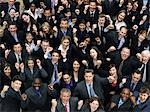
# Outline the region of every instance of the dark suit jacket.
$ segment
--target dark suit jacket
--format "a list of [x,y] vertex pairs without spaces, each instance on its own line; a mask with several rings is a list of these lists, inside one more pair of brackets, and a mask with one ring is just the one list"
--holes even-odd
[[[62,31],[60,30],[58,30],[57,37],[58,41],[57,45],[58,47],[61,42],[61,40],[64,35]],[[66,34],[66,36],[70,36],[71,39],[73,39],[73,35],[72,28],[68,28]]]
[[39,89],[41,96],[39,96],[35,90],[35,88],[31,87],[26,90],[25,93],[26,95],[27,93],[27,100],[25,101],[20,102],[22,103],[22,107],[27,109],[27,111],[34,111],[38,110],[46,112],[49,111],[50,102],[49,102],[51,98],[55,96],[56,95],[56,91],[55,90],[51,91],[49,90],[46,84],[42,84],[40,87],[40,91]]
[[[137,84],[134,89],[134,91],[138,91],[139,93],[140,88],[144,86],[144,83],[140,80]],[[126,87],[130,89],[132,92],[131,87],[131,80],[132,82],[131,77],[128,77],[126,83],[125,82],[124,87]]]
[[[8,48],[12,48],[14,44],[15,42],[16,44],[16,41],[9,31],[6,31],[4,34],[4,35],[6,38],[5,39],[6,45]],[[18,31],[17,34],[18,41],[23,45],[24,45],[25,36],[24,32],[20,31]]]
[[[48,74],[48,75],[47,79],[44,80],[48,83],[52,82],[51,81],[51,79],[53,74],[54,66],[51,61],[52,60],[46,59],[44,61],[43,67],[46,71]],[[62,72],[62,61],[59,61],[58,64],[57,70],[58,68],[58,73]]]
[[150,110],[150,98],[149,98],[143,103],[139,104],[134,107],[133,112],[149,112]]
[[13,111],[14,112],[20,112],[21,102],[21,97],[18,91],[17,93],[13,88],[10,87],[7,92],[6,91],[5,97],[2,101],[2,111],[7,112]]
[[[13,66],[15,66],[15,64],[17,61],[17,59],[15,53],[12,51],[11,50],[7,58],[7,62],[11,64]],[[25,62],[28,57],[28,55],[26,51],[24,50],[22,50],[21,54],[22,62]]]
[[[79,99],[75,97],[71,97],[69,101],[70,111],[71,112],[77,112],[78,100]],[[66,112],[65,109],[65,108],[60,99],[58,99],[57,103],[56,112]]]
[[[94,78],[93,84],[93,88],[97,96],[104,101],[104,94],[103,87],[101,86],[108,84],[109,83],[107,79],[105,78],[100,78],[99,76],[95,75]],[[88,92],[85,81],[86,80],[79,82],[75,88],[73,95],[73,96],[77,97],[82,100],[86,100],[90,98],[88,94]]]
[[116,105],[112,110],[111,108],[111,112],[130,112],[132,109],[132,104],[130,99],[129,99],[126,101],[118,108],[119,100],[120,100],[120,96],[118,95],[116,95],[112,97],[112,102],[116,104]]
[[[132,72],[140,67],[141,65],[139,61],[136,57],[130,56],[132,57],[127,58],[123,63],[123,66],[121,72],[122,70],[122,76],[127,76],[131,75]],[[119,66],[122,60],[120,55],[119,51],[114,51],[116,52],[110,52],[109,55],[111,59],[111,63],[115,64],[118,69],[119,67]]]
[[100,10],[96,9],[93,17],[90,16],[90,12],[89,9],[88,9],[85,15],[85,19],[88,23],[88,21],[92,24],[96,24],[98,19],[99,11]]
[[[0,4],[2,9],[0,9],[6,13],[8,13],[9,8],[9,4],[7,3],[2,3]],[[15,6],[16,11],[19,12],[19,7],[20,3],[19,2],[15,2],[14,6]]]
[[131,42],[131,51],[132,55],[136,55],[136,53],[138,53],[142,52],[145,48],[150,47],[149,42],[147,39],[145,39],[142,41],[140,46],[138,46],[138,37],[134,38],[133,38]]
[[[114,31],[111,31],[107,33],[106,38],[107,38],[106,49],[107,49],[112,46],[113,46],[117,49],[119,45],[120,41],[118,35],[118,33]],[[127,38],[125,38],[125,41],[122,46],[119,50],[120,50],[124,47],[128,47],[128,45],[129,43]]]
[[[18,75],[17,74],[19,75],[15,67],[15,62],[16,64],[17,60],[15,53],[12,51],[11,50],[7,58],[7,61],[10,65],[11,63],[12,69],[12,71],[14,75]],[[27,52],[23,50],[21,54],[22,62],[25,62],[27,60],[28,56]]]
[[43,79],[41,78],[45,78],[49,75],[47,73],[43,68],[41,69],[35,67],[33,70],[33,75],[31,72],[29,68],[25,67],[24,72],[22,73],[20,73],[20,75],[22,79],[24,82],[25,89],[26,89],[32,86],[32,83],[35,77],[36,79],[37,77]]
[[146,82],[149,82],[150,84],[150,59],[146,65]]

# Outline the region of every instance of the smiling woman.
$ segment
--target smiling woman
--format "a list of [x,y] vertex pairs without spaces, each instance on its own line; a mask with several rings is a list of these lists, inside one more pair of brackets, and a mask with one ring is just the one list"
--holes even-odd
[[101,100],[96,97],[93,97],[89,99],[88,102],[85,103],[80,112],[105,112],[103,108],[103,105],[101,101],[99,101]]

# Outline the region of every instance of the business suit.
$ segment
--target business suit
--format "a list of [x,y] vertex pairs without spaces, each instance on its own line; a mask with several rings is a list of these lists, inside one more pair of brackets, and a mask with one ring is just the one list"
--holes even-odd
[[[150,60],[149,60],[146,65],[146,82],[150,83]],[[142,70],[142,79],[143,77],[144,70],[142,68],[141,72]],[[139,68],[140,68],[140,67],[139,66]]]
[[149,112],[150,110],[150,98],[149,98],[143,103],[139,104],[134,107],[133,112]]
[[141,52],[145,49],[149,47],[150,47],[149,42],[147,39],[144,39],[141,43],[141,45],[138,45],[138,37],[136,37],[132,39],[131,44],[131,53],[132,55],[136,55],[136,53],[140,53]]
[[5,112],[12,112],[10,111],[15,112],[20,112],[21,102],[21,97],[20,93],[15,91],[11,86],[6,93],[4,99],[2,99],[2,109],[1,110]]
[[[7,62],[12,65],[12,71],[14,75],[17,75],[18,73],[15,67],[15,63],[17,63],[17,58],[14,52],[13,51],[9,51],[11,52],[9,53],[7,58]],[[24,49],[21,53],[21,55],[22,61],[20,62],[25,62],[26,59],[27,61],[28,55],[27,53]]]
[[[15,64],[17,61],[17,56],[16,58],[15,52],[11,51],[10,52],[7,58],[7,62],[13,66],[15,66]],[[22,50],[21,53],[22,62],[26,62],[25,61],[28,57],[28,55],[26,51],[24,50]]]
[[[96,95],[101,99],[102,99],[103,102],[104,100],[104,94],[103,87],[101,86],[106,85],[109,83],[107,79],[105,78],[100,78],[99,76],[95,75],[94,77],[93,84],[93,88],[95,92]],[[84,101],[90,98],[88,92],[86,85],[85,79],[84,81],[79,82],[75,88],[73,95],[73,96],[77,97],[81,100],[85,100]]]
[[110,112],[130,112],[132,109],[132,103],[130,99],[126,99],[128,100],[126,101],[119,107],[118,106],[120,98],[120,95],[115,95],[112,97],[112,101],[110,101],[116,104],[116,106],[110,110],[112,111]]
[[119,11],[119,7],[117,1],[113,0],[111,3],[109,0],[104,0],[102,3],[102,7],[103,9],[102,10],[104,14],[109,15],[111,16],[109,17],[113,17],[117,15]]
[[[45,59],[44,62],[43,67],[46,71],[48,74],[48,76],[45,80],[45,82],[50,83],[53,75],[54,65],[53,65],[51,60],[49,59]],[[59,59],[57,67],[58,71],[58,73],[62,72],[62,61],[60,60]]]
[[21,103],[22,103],[22,107],[25,109],[26,108],[28,112],[40,110],[41,111],[48,112],[50,107],[50,99],[56,95],[56,91],[54,90],[50,91],[47,86],[46,84],[41,84],[40,89],[39,88],[40,95],[38,94],[37,93],[34,87],[31,87],[26,90],[25,93],[27,96],[27,100],[23,101],[23,99]]
[[33,73],[31,73],[30,69],[26,67],[25,66],[24,72],[21,72],[20,75],[22,79],[24,82],[25,89],[26,89],[32,86],[32,83],[35,77],[36,79],[38,77],[42,79],[42,78],[46,78],[48,75],[46,71],[42,68],[41,69],[37,68],[33,68]]
[[109,49],[109,47],[114,46],[117,50],[117,47],[119,51],[120,50],[124,47],[128,47],[129,45],[128,46],[129,43],[127,38],[125,36],[124,38],[124,42],[120,48],[118,48],[120,43],[119,37],[118,33],[114,31],[111,31],[107,33],[106,36],[107,41],[106,44],[106,49]]
[[[9,5],[7,1],[6,3],[0,3],[2,9],[0,9],[6,13],[8,13],[9,9]],[[20,4],[19,2],[15,2],[13,6],[13,8],[15,8],[17,12],[19,12],[19,8]]]
[[62,37],[65,36],[70,36],[71,40],[73,37],[73,35],[72,28],[68,28],[67,30],[66,28],[66,33],[64,35],[61,29],[58,30],[57,36],[59,44],[58,43],[58,47],[61,42]]
[[[139,60],[135,57],[133,56],[129,56],[125,61],[124,59],[123,65],[121,71],[122,72],[122,76],[127,76],[131,75],[133,71],[139,68],[141,64],[140,64]],[[119,65],[121,64],[122,58],[121,60],[121,55],[119,51],[114,51],[116,52],[111,52],[108,54],[110,57],[111,58],[111,62],[109,62],[115,64],[118,69],[119,69]]]
[[[6,45],[9,49],[13,47],[14,43],[16,43],[17,42],[11,34],[10,31],[7,31],[4,33]],[[25,37],[25,36],[24,32],[20,31],[17,31],[16,34],[19,42],[23,45],[24,45]]]
[[[69,104],[70,112],[77,112],[78,100],[79,99],[75,97],[71,97],[69,101]],[[57,104],[56,111],[54,112],[66,112],[65,109],[65,107],[61,101],[61,99],[59,99],[57,100]]]
[[[136,91],[138,91],[139,93],[140,88],[144,86],[144,83],[140,80],[136,85],[134,88],[133,92]],[[128,77],[126,82],[123,86],[123,87],[127,87],[128,88],[132,91],[131,89],[131,85],[132,79],[131,77]]]
[[88,23],[88,21],[92,24],[96,24],[98,19],[99,11],[97,8],[94,10],[94,14],[92,14],[94,15],[90,14],[90,12],[91,14],[90,9],[87,9],[87,11],[85,15],[85,19]]

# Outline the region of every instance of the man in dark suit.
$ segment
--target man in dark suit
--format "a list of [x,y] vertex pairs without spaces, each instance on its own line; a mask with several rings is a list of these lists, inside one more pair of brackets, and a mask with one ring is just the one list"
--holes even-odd
[[57,95],[55,90],[50,88],[47,84],[42,84],[41,79],[39,78],[35,78],[33,81],[33,86],[27,89],[23,95],[22,105],[23,109],[27,109],[27,111],[41,111],[48,112],[50,107],[49,103],[52,98],[55,98],[56,94]]
[[124,88],[120,94],[121,95],[114,95],[112,98],[111,105],[110,103],[109,111],[114,112],[128,112],[132,110],[132,103],[130,99],[130,90],[128,88]]
[[86,21],[91,23],[92,24],[96,24],[98,19],[98,15],[100,14],[102,10],[98,7],[96,1],[92,0],[91,0],[89,4],[89,7],[88,5],[86,6],[85,7],[84,11],[85,15],[85,19]]
[[2,9],[0,9],[6,13],[4,14],[8,13],[8,11],[12,8],[16,9],[17,12],[19,12],[19,10],[20,6],[19,8],[20,4],[19,2],[16,2],[16,0],[8,0],[8,2],[4,3],[2,3],[0,4]]
[[21,102],[21,96],[20,89],[22,82],[21,78],[17,75],[18,76],[13,77],[12,82],[11,88],[10,86],[7,91],[6,91],[4,95],[4,99],[2,101],[2,107],[1,111],[8,112],[12,111],[15,112],[20,112]]
[[59,46],[61,42],[62,37],[66,36],[70,36],[72,40],[73,38],[73,29],[71,28],[69,28],[68,20],[66,18],[62,18],[60,21],[60,27],[61,28],[57,29],[55,36],[57,37],[57,40],[54,42],[56,42],[56,46]]
[[9,26],[8,30],[6,30],[6,32],[4,34],[5,38],[6,37],[4,41],[6,42],[6,45],[9,49],[13,47],[12,46],[15,44],[13,43],[19,42],[23,45],[24,44],[25,36],[24,32],[20,31],[18,31],[16,23],[12,22]]
[[60,93],[60,100],[59,98],[56,102],[56,99],[54,99],[50,102],[52,102],[51,112],[76,112],[81,109],[82,105],[83,105],[83,101],[82,100],[78,101],[78,98],[74,97],[71,97],[71,91],[69,89],[63,88]]
[[118,50],[120,50],[124,47],[128,47],[128,43],[129,44],[127,37],[126,39],[127,34],[127,30],[128,31],[126,27],[124,26],[121,27],[119,32],[113,31],[108,32],[106,36],[107,40],[106,46],[107,45],[106,47],[107,49],[111,47],[112,46],[113,46]]
[[25,62],[25,61],[28,57],[28,56],[27,52],[22,49],[22,45],[19,43],[15,43],[13,46],[13,50],[11,51],[10,52],[7,57],[7,62],[12,65],[12,71],[15,76],[18,72],[19,70],[20,72],[19,68],[20,64],[24,62]]
[[139,59],[138,59],[135,57],[130,55],[130,49],[126,47],[122,48],[121,52],[117,51],[113,51],[107,54],[110,56],[111,62],[112,63],[113,63],[117,66],[118,70],[118,73],[119,77],[123,77],[128,76],[135,70],[139,68],[137,67],[140,67],[140,64]]
[[[123,83],[123,87],[129,88],[132,93],[133,91],[133,94],[136,90],[138,93],[141,88],[141,86],[142,88],[144,84],[141,80],[141,75],[142,75],[140,71],[139,70],[135,70],[132,74],[133,75],[126,78],[123,78],[121,83],[120,82],[120,87]],[[122,81],[126,80],[125,82]]]
[[41,59],[39,60],[47,59],[51,59],[51,53],[50,53],[53,49],[50,44],[50,43],[47,39],[43,39],[41,43],[41,45],[38,50],[33,52],[32,55],[33,56],[36,58]]
[[43,66],[47,72],[48,73],[48,77],[46,78],[46,82],[52,84],[60,83],[58,82],[60,81],[62,74],[62,61],[60,59],[60,55],[61,55],[59,50],[53,50],[52,53],[52,58],[50,59],[45,59],[44,61],[44,65]]
[[101,78],[98,76],[93,74],[93,70],[91,69],[86,69],[84,75],[85,80],[78,83],[76,87],[75,88],[73,95],[74,96],[79,98],[80,99],[84,100],[84,101],[92,97],[97,97],[101,99],[102,99],[103,102],[104,100],[104,94],[103,85],[106,85],[110,83],[108,82],[112,82],[114,81],[114,77],[110,76],[106,78]]
[[145,82],[150,82],[150,51],[148,50],[143,50],[140,55],[140,60],[142,64],[140,68],[139,69],[142,73],[142,81]]

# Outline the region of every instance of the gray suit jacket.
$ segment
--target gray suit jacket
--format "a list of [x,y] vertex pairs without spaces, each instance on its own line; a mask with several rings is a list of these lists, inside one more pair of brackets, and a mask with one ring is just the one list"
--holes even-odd
[[[70,112],[77,112],[78,100],[79,99],[75,97],[71,97],[69,103],[70,108]],[[59,98],[57,102],[56,112],[66,112],[65,109],[64,105],[63,104]]]

